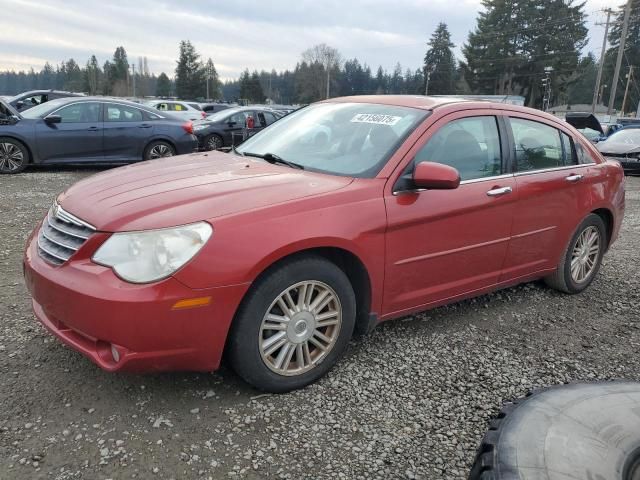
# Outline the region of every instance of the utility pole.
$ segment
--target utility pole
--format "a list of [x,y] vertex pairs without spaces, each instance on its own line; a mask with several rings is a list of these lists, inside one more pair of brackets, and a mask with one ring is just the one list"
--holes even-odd
[[428,94],[430,78],[431,74],[434,70],[434,66],[430,65],[427,65],[425,69],[426,80],[425,85],[425,96],[429,95]]
[[545,67],[544,72],[545,70],[545,77],[542,81],[544,88],[543,104],[542,107],[545,112],[548,110],[551,96],[551,80],[550,75],[553,70],[553,67]]
[[633,71],[634,66],[629,66],[629,72],[627,75],[627,79],[625,91],[622,104],[621,111],[621,116],[624,116],[629,87],[630,83],[632,79]]
[[[596,82],[594,89],[594,91],[591,112],[594,114],[600,91],[600,86],[602,75],[605,57],[607,42],[611,13],[612,15],[612,10],[610,8],[603,11],[607,14],[607,19],[605,23],[605,28],[603,41],[599,64]],[[600,22],[595,25],[602,25]]]
[[628,30],[632,0],[627,0],[624,17],[623,24],[618,53],[611,90],[607,114],[611,116],[613,109],[619,76]]

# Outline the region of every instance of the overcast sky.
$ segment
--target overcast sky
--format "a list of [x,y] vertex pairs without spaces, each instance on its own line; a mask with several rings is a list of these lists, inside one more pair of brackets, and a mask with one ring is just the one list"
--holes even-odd
[[[428,39],[439,21],[449,24],[457,54],[469,31],[475,27],[475,20],[481,4],[480,0],[267,0],[222,1],[114,0],[107,1],[69,0],[0,0],[2,23],[0,30],[0,70],[41,69],[45,62],[57,63],[72,57],[83,65],[91,54],[95,54],[101,63],[110,58],[118,45],[124,46],[131,62],[146,55],[151,70],[156,73],[164,71],[173,77],[180,39],[190,39],[203,58],[212,57],[222,79],[236,78],[245,67],[261,70],[293,68],[304,49],[318,43],[326,43],[337,48],[345,58],[356,57],[376,69],[379,64],[390,71],[397,62],[414,69],[421,65]],[[625,0],[586,0],[590,42],[586,50],[599,53],[604,27],[594,25],[605,17],[598,9],[620,6]]]

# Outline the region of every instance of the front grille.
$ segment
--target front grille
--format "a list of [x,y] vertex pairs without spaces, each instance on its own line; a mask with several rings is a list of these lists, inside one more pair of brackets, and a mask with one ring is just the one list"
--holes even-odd
[[67,261],[85,242],[96,230],[94,227],[63,210],[56,202],[50,209],[44,222],[38,234],[38,251],[40,256],[47,261],[55,265],[61,265]]

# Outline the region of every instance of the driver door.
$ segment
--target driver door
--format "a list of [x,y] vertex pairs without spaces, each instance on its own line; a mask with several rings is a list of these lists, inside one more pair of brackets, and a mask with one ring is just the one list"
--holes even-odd
[[508,249],[516,199],[516,182],[506,166],[505,155],[508,150],[504,130],[493,111],[466,111],[446,116],[431,127],[408,153],[412,160],[403,172],[403,177],[411,174],[415,163],[425,161],[447,164],[457,169],[461,175],[461,185],[455,190],[415,190],[403,183],[402,178],[395,182],[385,198],[388,218],[388,228],[386,236],[386,267],[383,306],[384,315],[397,314],[448,301],[489,288],[498,282]]

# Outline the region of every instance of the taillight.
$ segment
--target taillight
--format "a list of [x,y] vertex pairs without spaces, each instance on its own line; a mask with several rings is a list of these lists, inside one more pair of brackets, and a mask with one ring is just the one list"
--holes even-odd
[[203,119],[207,118],[207,114],[203,111],[202,110],[201,115]]
[[191,122],[187,122],[183,124],[182,127],[188,135],[189,134],[193,134],[193,123]]

